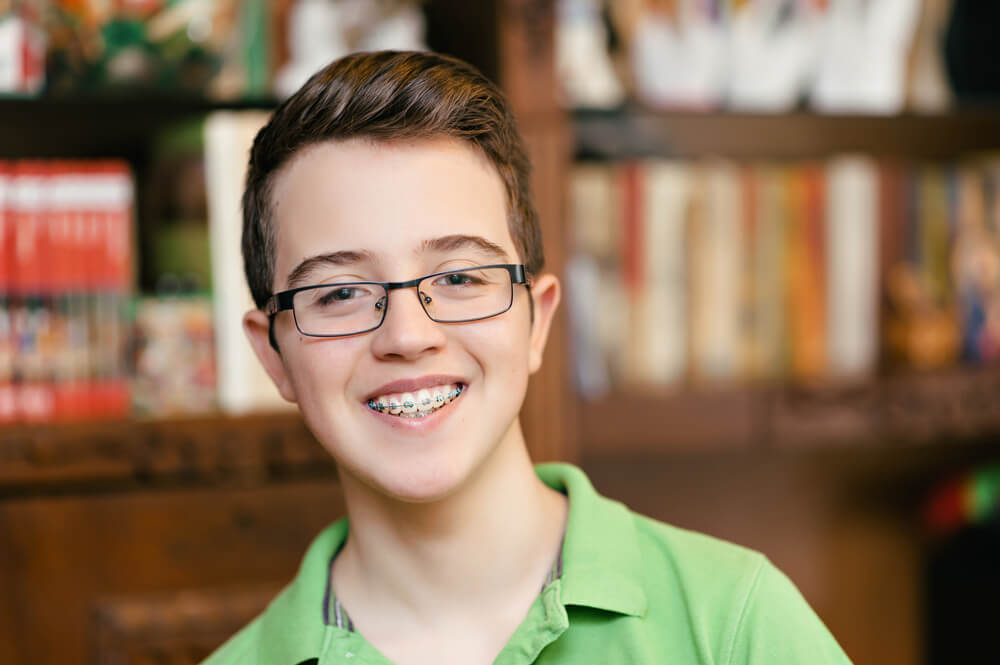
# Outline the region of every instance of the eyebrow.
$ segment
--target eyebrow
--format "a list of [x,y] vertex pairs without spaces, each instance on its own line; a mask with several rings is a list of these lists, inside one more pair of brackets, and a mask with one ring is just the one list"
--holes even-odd
[[456,234],[427,240],[422,243],[422,250],[444,253],[461,249],[477,249],[491,257],[504,262],[509,261],[509,256],[503,248],[497,244],[480,236]]
[[[335,252],[321,254],[304,259],[288,274],[286,289],[293,289],[310,283],[310,278],[323,267],[355,265],[362,262],[376,263],[373,253],[367,250],[342,250]],[[501,246],[480,236],[457,234],[424,240],[420,250],[443,253],[463,249],[476,249],[495,259],[504,262],[509,261],[509,256]]]
[[364,262],[374,262],[374,256],[367,250],[344,250],[335,252],[316,255],[303,260],[287,276],[287,288],[291,289],[308,283],[311,276],[321,268],[329,266],[341,266],[352,265]]

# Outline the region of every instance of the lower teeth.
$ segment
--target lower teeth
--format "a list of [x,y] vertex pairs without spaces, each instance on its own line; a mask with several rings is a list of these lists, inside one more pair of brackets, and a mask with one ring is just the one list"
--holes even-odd
[[[431,415],[445,405],[447,402],[428,411],[419,411],[412,413],[406,413],[390,414],[391,409],[397,408],[404,405],[394,404],[389,404],[383,407],[373,400],[369,400],[368,407],[376,412],[407,418],[422,418]],[[447,396],[454,401],[463,391],[463,387],[459,386]],[[412,407],[412,404],[408,404],[407,407]]]

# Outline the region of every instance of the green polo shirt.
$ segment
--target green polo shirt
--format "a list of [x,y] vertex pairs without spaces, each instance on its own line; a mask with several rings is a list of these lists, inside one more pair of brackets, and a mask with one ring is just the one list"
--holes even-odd
[[[791,582],[759,553],[700,534],[673,527],[633,513],[622,504],[598,495],[582,470],[567,464],[546,464],[535,468],[544,483],[569,495],[569,513],[562,553],[562,575],[545,587],[494,663],[498,665],[551,665],[569,663],[704,665],[754,664],[759,665],[816,665],[849,663],[848,658]],[[359,632],[351,632],[323,620],[331,559],[347,538],[348,524],[343,519],[324,530],[309,547],[297,576],[261,615],[216,651],[203,665],[297,665],[305,661],[326,665],[391,665]]]

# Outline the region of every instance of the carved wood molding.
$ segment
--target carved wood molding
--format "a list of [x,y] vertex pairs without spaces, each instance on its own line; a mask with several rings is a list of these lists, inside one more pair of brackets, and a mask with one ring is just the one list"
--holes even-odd
[[580,406],[581,454],[598,456],[618,454],[673,454],[681,451],[850,446],[897,446],[985,439],[1000,432],[1000,373],[996,368],[960,369],[927,373],[915,373],[871,379],[837,382],[824,381],[812,386],[796,386],[667,392],[651,390],[624,391]]
[[163,663],[196,665],[230,636],[253,619],[280,590],[276,587],[269,586],[220,591],[216,590],[194,590],[154,596],[132,596],[104,599],[96,603],[92,614],[94,661],[100,665],[131,665]]
[[0,429],[0,490],[49,487],[59,484],[126,481],[143,483],[166,479],[193,482],[233,479],[245,482],[261,481],[296,470],[333,470],[332,460],[311,434],[298,414],[256,414],[244,417],[214,416],[173,420],[29,426]]

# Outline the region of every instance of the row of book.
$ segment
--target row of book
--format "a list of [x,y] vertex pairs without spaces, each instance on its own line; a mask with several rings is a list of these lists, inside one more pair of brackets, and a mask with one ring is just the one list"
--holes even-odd
[[[183,144],[153,154],[145,173],[177,172],[177,182],[165,189],[163,179],[149,179],[138,188],[127,163],[113,160],[0,160],[0,424],[59,422],[166,416],[221,411],[232,413],[288,408],[258,363],[241,328],[242,315],[254,306],[244,279],[240,245],[242,219],[240,201],[250,144],[269,115],[263,111],[209,113],[193,131],[168,132],[163,141]],[[171,224],[195,229],[198,242],[180,242],[162,229]],[[136,189],[144,191],[142,234],[135,233]],[[195,268],[198,275],[194,292],[176,287]],[[177,208],[184,223],[174,223],[164,208]],[[137,280],[139,263],[153,280]],[[200,213],[187,200],[203,200]],[[189,166],[185,150],[197,153]]]
[[129,411],[125,346],[129,332],[128,313],[132,280],[133,181],[129,167],[121,161],[0,161],[0,423],[53,421],[119,417]]
[[584,395],[598,395],[614,386],[668,386],[711,383],[839,380],[863,377],[886,367],[936,368],[963,362],[982,364],[1000,360],[1000,161],[983,156],[952,164],[909,164],[879,161],[863,156],[840,156],[824,162],[743,164],[712,160],[689,162],[661,160],[577,164],[570,178],[572,245],[567,274],[577,383]]

